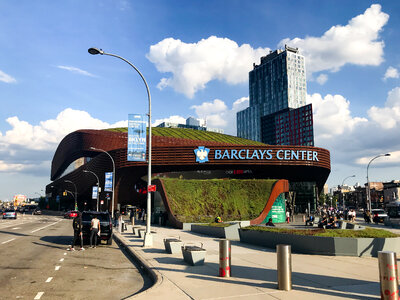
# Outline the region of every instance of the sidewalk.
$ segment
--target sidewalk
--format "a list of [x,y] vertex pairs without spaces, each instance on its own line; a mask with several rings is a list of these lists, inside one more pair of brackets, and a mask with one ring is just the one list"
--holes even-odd
[[[248,299],[331,299],[380,299],[378,262],[376,258],[369,258],[292,254],[292,273],[293,291],[281,291],[277,289],[276,253],[274,249],[268,249],[238,242],[232,242],[232,278],[219,278],[219,239],[171,228],[152,226],[153,236],[153,248],[143,248],[143,239],[135,236],[131,233],[115,233],[115,238],[121,242],[143,265],[157,282],[153,287],[130,298],[133,299]],[[205,264],[201,266],[189,266],[184,262],[181,254],[167,254],[164,247],[163,239],[169,237],[179,237],[185,243],[202,243],[207,252]]]

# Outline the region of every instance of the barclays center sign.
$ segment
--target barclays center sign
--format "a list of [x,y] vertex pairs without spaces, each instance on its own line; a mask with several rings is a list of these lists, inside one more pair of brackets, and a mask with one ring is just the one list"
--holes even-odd
[[[215,149],[213,159],[216,160],[253,160],[257,161],[262,160],[269,160],[292,161],[319,161],[317,151],[307,150],[273,149],[275,150],[269,149]],[[204,163],[209,161],[210,149],[203,146],[199,146],[194,152],[196,157],[196,162],[200,163]]]

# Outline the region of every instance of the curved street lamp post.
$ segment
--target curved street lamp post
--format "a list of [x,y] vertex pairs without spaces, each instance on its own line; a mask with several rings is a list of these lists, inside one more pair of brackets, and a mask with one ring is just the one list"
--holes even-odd
[[[149,112],[148,115],[148,128],[149,126],[148,134],[149,138],[148,149],[148,188],[151,184],[151,152],[152,146],[151,139],[152,135],[151,128],[151,97],[148,85],[144,77],[138,69],[130,62],[124,58],[120,56],[113,54],[104,52],[102,49],[94,48],[88,48],[88,52],[93,55],[97,55],[98,54],[112,56],[121,59],[127,63],[139,74],[143,81],[145,85],[148,97]],[[146,229],[143,246],[153,246],[153,239],[151,233],[150,225],[151,219],[151,195],[148,190],[147,197],[147,210]]]
[[391,154],[389,153],[384,154],[378,155],[370,160],[367,166],[367,208],[370,212],[372,208],[372,207],[370,191],[369,175],[368,174],[369,167],[373,160],[377,159],[377,158],[385,156],[390,156]]
[[[341,187],[341,191],[344,185],[345,180],[349,178],[355,177],[355,175],[350,175],[352,176],[347,176],[347,177],[343,179]],[[341,193],[343,198],[343,213],[345,210],[345,198],[343,193]]]
[[[67,182],[73,184],[75,189],[75,195],[74,199],[75,201],[75,205],[74,210],[78,210],[77,203],[77,188],[75,184],[76,183],[71,182],[73,181],[68,180],[64,180],[64,182]],[[67,192],[69,192],[68,190]]]
[[99,192],[100,194],[99,185],[99,179],[97,175],[93,172],[88,170],[83,170],[84,173],[91,173],[96,177],[97,181],[97,204],[96,208],[97,206],[97,211],[99,211]]

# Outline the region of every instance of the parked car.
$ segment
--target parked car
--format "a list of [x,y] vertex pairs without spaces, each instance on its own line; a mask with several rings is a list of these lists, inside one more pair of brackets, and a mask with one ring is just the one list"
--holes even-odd
[[371,213],[373,220],[373,222],[378,223],[383,223],[385,218],[388,217],[387,213],[382,209],[373,209],[372,208]]
[[102,240],[106,241],[107,245],[112,245],[112,235],[113,235],[112,231],[113,229],[111,215],[107,212],[87,211],[82,211],[82,232],[84,240],[89,240],[90,236],[91,221],[95,214],[100,221],[100,238],[98,238],[98,243]]
[[3,213],[3,219],[15,219],[17,218],[17,214],[15,210],[13,209],[5,209],[5,211]]
[[42,212],[39,208],[35,208],[37,209],[33,209],[35,210],[31,213],[34,215],[41,215],[42,213]]
[[76,215],[77,217],[79,212],[77,211],[68,211],[64,214],[64,218],[71,219],[76,217]]

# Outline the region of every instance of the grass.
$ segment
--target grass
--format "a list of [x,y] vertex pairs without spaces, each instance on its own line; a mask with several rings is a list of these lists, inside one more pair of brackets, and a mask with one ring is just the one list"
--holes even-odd
[[208,223],[204,224],[196,224],[202,226],[217,227],[228,227],[232,225],[233,224],[227,223]]
[[346,229],[342,230],[338,229],[303,229],[289,229],[285,228],[253,226],[243,228],[243,230],[251,230],[262,231],[283,233],[287,234],[302,235],[308,235],[324,237],[335,237],[358,238],[388,238],[399,237],[399,235],[393,233],[382,229],[378,229],[367,227],[363,230],[354,230]]
[[[194,140],[205,141],[212,141],[230,144],[245,145],[257,145],[261,146],[265,145],[264,143],[236,137],[234,136],[218,133],[206,131],[201,131],[192,129],[182,128],[170,128],[152,127],[152,136],[160,136],[178,138]],[[110,128],[112,129],[107,129],[108,131],[119,132],[126,132],[129,130],[126,128]]]
[[273,186],[276,180],[254,179],[249,180],[243,179],[239,180],[231,179],[188,180],[172,178],[162,179],[172,210],[178,219],[183,222],[192,222],[213,223],[216,216],[220,216],[223,221],[244,220],[252,219],[259,216],[266,204],[271,192]]

